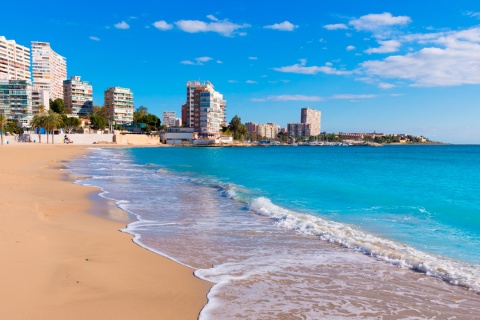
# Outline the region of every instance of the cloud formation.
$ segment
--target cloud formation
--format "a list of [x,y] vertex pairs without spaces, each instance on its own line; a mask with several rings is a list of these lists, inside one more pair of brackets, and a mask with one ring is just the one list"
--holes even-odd
[[174,23],[176,26],[183,31],[189,33],[210,32],[214,32],[228,37],[232,36],[240,29],[247,28],[251,26],[247,24],[236,24],[231,22],[227,20],[219,20],[212,15],[208,15],[209,19],[213,22],[206,22],[198,20],[180,20]]
[[100,41],[100,38],[99,38],[95,36],[90,36],[89,38],[94,41]]
[[400,26],[408,24],[412,21],[409,16],[394,16],[390,13],[386,12],[381,14],[371,14],[365,15],[357,19],[352,20],[348,23],[351,25],[358,31],[375,31],[387,27]]
[[356,50],[356,47],[352,45],[350,45],[346,47],[347,52],[348,51],[351,51]]
[[255,102],[274,101],[308,101],[313,102],[318,101],[322,101],[325,99],[319,96],[296,95],[272,95],[265,98],[255,98],[251,100]]
[[320,73],[336,75],[344,75],[351,74],[351,71],[339,70],[334,68],[328,65],[322,66],[306,66],[307,59],[300,59],[300,63],[289,66],[280,67],[273,70],[286,73],[309,74],[315,74]]
[[386,41],[377,41],[380,45],[380,47],[376,48],[370,48],[364,51],[368,54],[377,53],[388,53],[397,52],[401,46],[401,42],[397,40],[390,40]]
[[342,23],[338,23],[340,24],[329,24],[324,26],[324,28],[331,31],[334,30],[348,29],[348,26]]
[[[181,64],[188,65],[203,65],[208,62],[213,60],[213,58],[206,56],[202,56],[204,57],[198,57],[194,59],[195,61],[188,60],[184,60],[180,62]],[[221,63],[221,61],[217,59],[217,63]]]
[[114,25],[115,28],[120,29],[129,29],[130,27],[130,26],[127,22],[123,21],[120,22]]
[[173,27],[173,25],[166,22],[167,21],[161,20],[153,23],[153,26],[158,29],[164,31],[171,30]]
[[264,26],[264,28],[269,29],[277,30],[282,31],[292,31],[297,28],[298,28],[298,26],[293,24],[288,21],[283,21],[285,22],[278,23],[271,25]]

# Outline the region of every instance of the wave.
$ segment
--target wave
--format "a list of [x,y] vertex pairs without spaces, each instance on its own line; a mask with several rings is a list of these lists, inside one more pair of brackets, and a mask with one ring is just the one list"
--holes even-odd
[[452,284],[465,287],[480,294],[480,268],[476,265],[427,253],[401,243],[379,237],[359,230],[349,225],[327,220],[311,215],[299,213],[273,204],[269,198],[259,197],[250,201],[248,208],[256,214],[272,219],[278,226],[307,235],[315,236],[325,241],[356,250],[380,260],[402,267],[422,272],[427,275],[439,278]]

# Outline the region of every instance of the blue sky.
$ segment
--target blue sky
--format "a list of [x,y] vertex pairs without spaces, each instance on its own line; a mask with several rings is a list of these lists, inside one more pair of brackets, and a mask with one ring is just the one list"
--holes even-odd
[[274,122],[285,128],[287,122],[300,122],[300,108],[309,107],[322,111],[322,132],[366,132],[407,133],[426,136],[433,140],[457,143],[480,143],[480,3],[473,1],[338,1],[334,2],[307,0],[284,2],[266,0],[228,1],[96,1],[25,1],[20,9],[13,1],[1,5],[0,34],[28,47],[33,40],[50,42],[53,49],[67,58],[68,76],[78,75],[93,84],[95,105],[103,105],[103,91],[110,86],[130,87],[133,91],[136,108],[143,105],[160,117],[162,111],[171,110],[178,112],[185,100],[185,83],[189,80],[210,80],[227,101],[227,120],[238,114],[244,122],[251,121],[259,123]]

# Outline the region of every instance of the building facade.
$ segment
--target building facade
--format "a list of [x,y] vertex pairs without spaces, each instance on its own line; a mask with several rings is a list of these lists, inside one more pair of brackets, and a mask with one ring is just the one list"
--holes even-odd
[[321,130],[321,112],[317,110],[308,108],[302,108],[301,111],[301,123],[308,124],[310,125],[309,134],[304,136],[307,136],[305,137],[313,136],[317,136],[320,134]]
[[265,124],[261,124],[257,125],[257,135],[263,138],[271,139],[275,139],[277,136],[280,130],[280,126],[277,125],[272,123],[269,123]]
[[310,124],[302,123],[288,123],[287,126],[287,131],[289,136],[292,137],[299,138],[304,137],[308,138],[311,134],[311,126]]
[[63,82],[67,77],[67,69],[66,58],[53,51],[48,42],[31,41],[32,48],[31,52],[32,60],[32,64],[33,82],[36,87],[41,90],[45,90],[49,91],[50,99],[54,100],[58,98],[63,99]]
[[167,127],[176,127],[176,116],[175,111],[167,111],[163,112],[163,125],[165,125]]
[[33,116],[32,109],[32,88],[30,80],[15,80],[5,79],[8,77],[4,76],[0,79],[0,113],[5,114],[8,120],[18,120],[20,126],[25,128],[30,126],[30,122]]
[[257,134],[257,124],[253,122],[246,122],[245,125],[247,129],[248,133],[252,134],[253,133]]
[[43,110],[44,112],[50,109],[49,104],[49,91],[47,90],[40,89],[37,87],[33,86],[32,89],[32,111],[34,115],[40,113],[40,109],[42,105],[43,106]]
[[30,69],[30,49],[26,47],[19,45],[13,40],[7,40],[4,36],[0,36],[0,74],[4,75],[3,79],[7,79],[6,75],[11,80],[30,80],[31,76]]
[[132,91],[128,88],[115,87],[107,88],[104,94],[104,104],[106,112],[108,118],[113,120],[117,124],[123,125],[126,124],[131,124],[133,121],[134,106],[133,99],[133,95]]
[[85,81],[82,81],[80,76],[73,76],[68,80],[63,80],[63,97],[65,109],[71,114],[82,116],[92,114],[93,110],[93,90],[92,85]]

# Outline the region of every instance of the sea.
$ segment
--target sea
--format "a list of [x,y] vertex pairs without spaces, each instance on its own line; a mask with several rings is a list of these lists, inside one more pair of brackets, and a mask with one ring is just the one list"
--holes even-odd
[[480,145],[406,145],[377,147],[311,146],[228,147],[224,148],[193,147],[95,148],[88,154],[67,165],[79,184],[98,187],[100,195],[135,217],[122,231],[132,234],[136,244],[191,268],[196,277],[212,282],[207,303],[198,315],[200,320],[221,319],[480,319]]

